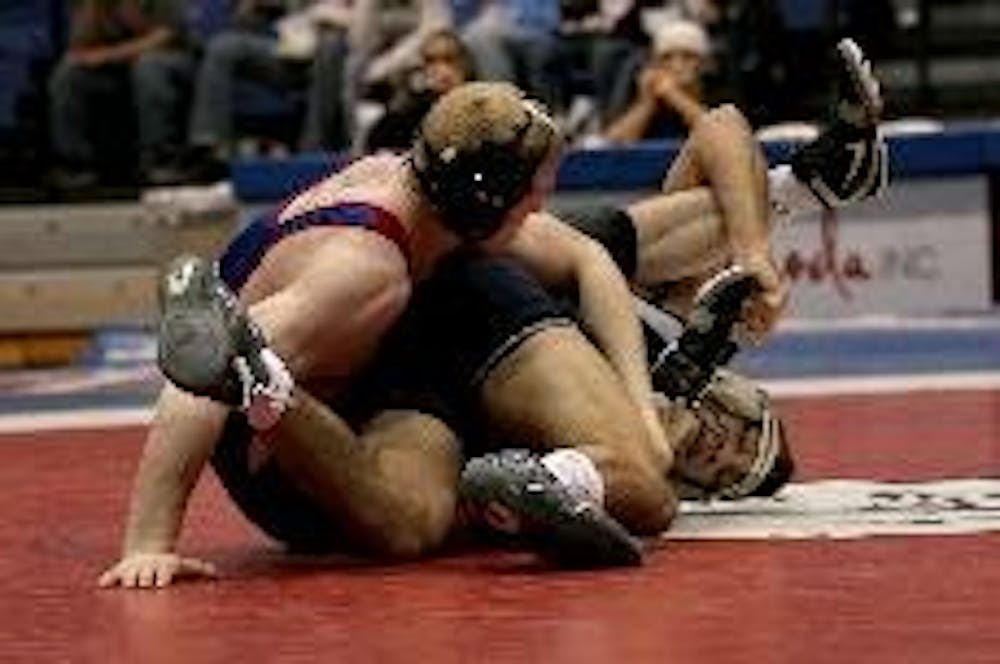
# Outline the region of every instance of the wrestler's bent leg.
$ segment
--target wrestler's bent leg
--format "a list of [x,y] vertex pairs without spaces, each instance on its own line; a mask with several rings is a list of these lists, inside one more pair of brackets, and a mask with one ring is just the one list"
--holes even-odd
[[[417,412],[378,413],[378,409],[369,407],[364,418],[354,418],[368,423],[357,432],[337,413],[296,386],[286,366],[268,346],[254,324],[221,283],[211,264],[193,258],[180,261],[165,279],[163,319],[160,340],[160,364],[167,376],[181,387],[242,407],[238,418],[250,422],[267,453],[273,454],[285,479],[312,499],[328,519],[371,552],[400,557],[414,556],[431,549],[443,540],[452,523],[460,458],[452,430],[433,417]],[[323,322],[314,313],[311,325],[321,329]],[[322,299],[322,288],[308,292]],[[299,306],[310,306],[299,292]],[[221,370],[199,370],[198,363]],[[253,471],[248,453],[244,469]]]
[[458,475],[461,465],[459,446],[454,433],[441,421],[425,413],[398,410],[382,412],[362,427],[356,436],[342,419],[327,406],[305,393],[299,393],[296,404],[285,413],[278,425],[264,434],[279,466],[294,483],[316,500],[350,538],[359,542],[373,553],[395,557],[413,557],[434,549],[443,542],[453,523]]
[[629,399],[619,379],[601,354],[576,327],[552,327],[540,331],[524,341],[491,371],[482,384],[482,402],[486,420],[492,432],[502,438],[541,450],[571,447],[588,456],[601,474],[608,512],[637,534],[652,534],[668,528],[675,512],[676,501],[664,478],[664,470],[646,436],[637,408]]

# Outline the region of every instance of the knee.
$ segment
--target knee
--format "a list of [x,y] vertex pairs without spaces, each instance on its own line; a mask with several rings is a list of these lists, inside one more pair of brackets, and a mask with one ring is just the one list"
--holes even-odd
[[348,52],[349,46],[345,31],[336,29],[323,31],[320,36],[315,57],[317,59],[329,61],[343,61],[346,57]]
[[232,63],[239,59],[246,50],[245,45],[244,35],[232,32],[223,32],[211,38],[206,47],[204,58],[206,64]]
[[156,87],[167,78],[167,66],[165,61],[157,52],[151,52],[142,55],[136,60],[131,69],[132,83],[136,91],[140,94],[148,92],[151,87]]
[[48,89],[50,96],[57,100],[71,93],[72,88],[81,77],[81,68],[65,60],[57,65],[48,79]]
[[417,559],[430,554],[440,548],[451,530],[454,521],[455,509],[455,500],[453,491],[440,491],[409,500],[398,511],[378,536],[373,539],[372,544],[375,554],[386,559],[400,561]]
[[735,106],[731,104],[724,104],[713,108],[703,114],[693,127],[689,137],[689,143],[699,156],[715,153],[719,145],[731,145],[736,144],[757,145],[751,126],[741,111]]
[[620,430],[616,444],[607,444],[590,450],[605,482],[606,506],[609,512],[633,533],[643,535],[652,535],[663,531],[670,525],[677,508],[677,498],[666,476],[666,468],[659,462],[653,445],[644,429],[638,425]]
[[718,106],[711,109],[707,112],[705,117],[709,120],[709,125],[720,127],[743,134],[752,134],[752,129],[748,120],[741,110],[735,105],[727,103]]

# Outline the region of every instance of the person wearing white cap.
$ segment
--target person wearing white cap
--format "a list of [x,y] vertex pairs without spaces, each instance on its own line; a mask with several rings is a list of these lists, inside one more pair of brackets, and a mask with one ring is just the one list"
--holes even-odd
[[663,23],[655,33],[651,55],[634,82],[634,94],[626,109],[610,122],[604,133],[606,138],[615,143],[629,143],[646,139],[684,136],[705,112],[702,99],[702,74],[710,56],[710,43],[706,32],[700,24],[688,20],[674,19]]

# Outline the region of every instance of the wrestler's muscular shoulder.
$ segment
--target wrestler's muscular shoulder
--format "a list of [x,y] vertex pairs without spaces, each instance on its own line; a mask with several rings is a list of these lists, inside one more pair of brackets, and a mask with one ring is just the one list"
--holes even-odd
[[[410,296],[411,286],[406,260],[394,244],[380,234],[352,227],[317,227],[294,233],[273,246],[243,289],[241,298],[250,305],[280,291],[285,299],[295,299],[297,311],[295,335],[301,339],[295,346],[308,348],[312,369],[323,374],[351,373],[368,359],[382,336],[403,310]],[[355,171],[351,177],[355,179],[351,187],[333,182],[342,172],[314,185],[311,205],[299,208],[298,214],[312,208],[325,207],[347,201],[380,204],[386,195],[378,178],[386,165],[363,160],[350,168],[370,169],[367,174]],[[301,195],[289,205],[303,205],[307,202]]]
[[380,205],[392,211],[392,185],[402,164],[402,157],[395,155],[376,155],[363,158],[317,182],[292,199],[279,214],[279,219],[291,218],[302,214],[312,209],[327,207],[346,202],[363,202]]
[[371,359],[384,335],[402,313],[408,303],[412,288],[404,259],[392,243],[375,233],[353,229],[328,231],[311,242],[309,234],[324,233],[324,229],[302,231],[276,246],[248,282],[243,295],[251,303],[250,312],[256,316],[259,310],[280,301],[289,313],[281,336],[285,344],[273,339],[274,345],[296,357],[299,378],[339,377],[344,378],[355,373]]
[[[284,288],[298,278],[302,272],[317,262],[324,268],[309,275],[311,279],[354,282],[344,271],[357,272],[356,278],[364,280],[365,275],[382,277],[392,275],[393,280],[407,280],[405,259],[391,242],[379,234],[348,226],[317,226],[290,235],[274,245],[245,286],[242,298],[249,304]],[[278,214],[278,223],[303,215],[311,210],[331,207],[344,203],[365,203],[380,207],[402,218],[394,181],[401,165],[399,157],[387,155],[363,158],[317,182],[289,201]]]

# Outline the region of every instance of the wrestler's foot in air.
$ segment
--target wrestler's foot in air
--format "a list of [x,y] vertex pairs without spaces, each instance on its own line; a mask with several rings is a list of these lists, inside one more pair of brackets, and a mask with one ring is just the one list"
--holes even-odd
[[539,457],[525,450],[504,450],[469,460],[463,470],[460,483],[460,492],[463,502],[496,529],[513,535],[545,559],[561,567],[586,568],[639,565],[642,561],[642,546],[589,494],[575,491],[560,481],[548,470]]
[[158,343],[158,364],[169,380],[185,391],[249,410],[259,396],[273,397],[291,392],[291,378],[281,361],[267,347],[263,336],[218,275],[215,264],[193,256],[185,256],[174,261],[163,278],[160,291],[161,316]]
[[696,297],[692,311],[681,335],[663,351],[651,366],[653,388],[668,397],[691,403],[697,403],[717,368],[726,365],[744,343],[740,325],[746,305],[752,296],[760,290],[756,278],[739,266],[733,266],[719,273],[704,285]]
[[798,151],[791,159],[792,168],[798,179],[807,185],[823,204],[830,208],[843,206],[877,194],[886,186],[888,178],[888,161],[885,143],[877,127],[884,107],[879,84],[872,71],[870,63],[853,40],[843,39],[837,45],[837,56],[840,67],[837,84],[837,94],[830,111],[830,119],[819,137]]

